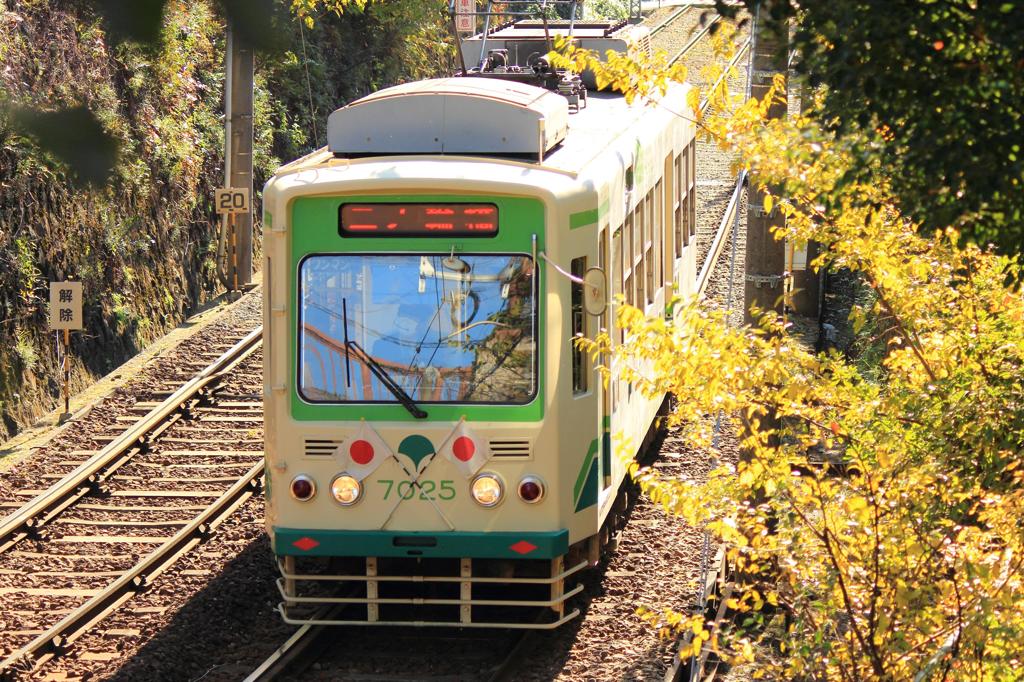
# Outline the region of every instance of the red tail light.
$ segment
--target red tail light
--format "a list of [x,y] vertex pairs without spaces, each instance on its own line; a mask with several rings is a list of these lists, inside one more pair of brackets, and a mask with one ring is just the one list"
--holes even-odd
[[532,476],[526,476],[519,482],[518,492],[520,499],[527,503],[532,504],[542,500],[544,493],[544,486],[542,482],[539,478]]
[[315,495],[316,491],[315,483],[312,478],[304,474],[300,474],[293,479],[290,486],[291,494],[296,500],[303,501],[307,501]]

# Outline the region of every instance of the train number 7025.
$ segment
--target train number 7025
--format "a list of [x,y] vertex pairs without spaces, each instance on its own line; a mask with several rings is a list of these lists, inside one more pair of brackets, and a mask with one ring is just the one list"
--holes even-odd
[[419,499],[426,500],[432,500],[436,499],[447,500],[453,499],[457,495],[453,480],[443,480],[438,482],[431,480],[422,480],[415,483],[407,480],[395,481],[391,479],[377,479],[378,484],[385,485],[384,500],[388,500],[393,493],[401,499],[406,500],[411,499],[418,494]]

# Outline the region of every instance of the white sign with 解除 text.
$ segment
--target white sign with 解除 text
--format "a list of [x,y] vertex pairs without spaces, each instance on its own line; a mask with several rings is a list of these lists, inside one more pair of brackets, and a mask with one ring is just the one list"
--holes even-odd
[[49,325],[51,330],[79,330],[83,328],[83,319],[82,282],[50,282],[50,308]]

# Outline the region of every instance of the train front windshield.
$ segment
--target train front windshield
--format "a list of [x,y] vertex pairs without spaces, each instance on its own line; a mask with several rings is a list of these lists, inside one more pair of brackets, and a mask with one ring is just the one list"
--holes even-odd
[[389,254],[384,255],[340,254],[307,256],[300,264],[299,371],[298,382],[300,394],[309,403],[396,403],[399,398],[384,384],[391,379],[417,403],[525,404],[533,399],[537,387],[536,290],[534,263],[529,256],[518,254]]

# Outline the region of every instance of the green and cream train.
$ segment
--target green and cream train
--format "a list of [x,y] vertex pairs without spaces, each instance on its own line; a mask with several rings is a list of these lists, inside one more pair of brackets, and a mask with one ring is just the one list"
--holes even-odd
[[281,613],[291,622],[554,628],[579,614],[566,601],[579,592],[578,573],[598,561],[603,526],[611,514],[625,475],[621,460],[612,454],[611,434],[623,434],[639,447],[661,405],[616,381],[604,388],[588,357],[574,348],[573,338],[606,329],[621,338],[603,301],[618,296],[652,314],[663,314],[671,291],[687,293],[694,283],[694,123],[670,111],[683,109],[686,87],[676,86],[659,106],[628,105],[619,94],[593,93],[574,114],[559,93],[506,79],[462,77],[417,82],[386,89],[350,104],[330,115],[327,147],[281,168],[265,187],[265,394],[268,530],[280,568]]

